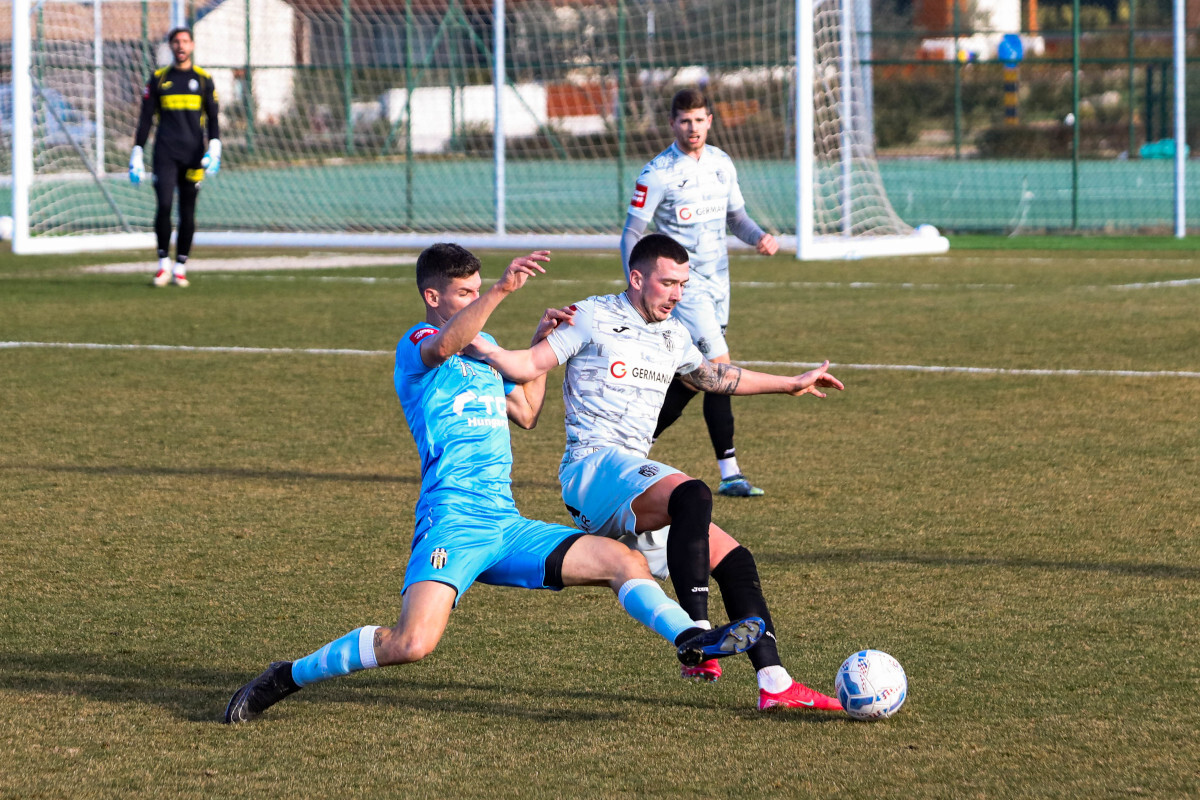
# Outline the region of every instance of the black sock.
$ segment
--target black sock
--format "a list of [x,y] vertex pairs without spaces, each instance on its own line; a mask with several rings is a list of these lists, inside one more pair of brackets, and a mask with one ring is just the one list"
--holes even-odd
[[660,412],[654,436],[656,438],[680,417],[686,406],[698,393],[685,385],[676,377],[668,386],[662,408]]
[[721,591],[726,611],[731,621],[751,616],[761,617],[766,625],[766,630],[758,643],[747,652],[756,671],[768,666],[781,666],[776,643],[774,626],[763,595],[755,561],[752,554],[742,545],[729,552],[711,572]]
[[703,402],[703,413],[717,460],[733,457],[735,453],[734,444],[734,419],[731,406],[731,399],[730,395],[712,394],[706,393]]
[[693,479],[682,483],[673,490],[668,503],[668,511],[671,521],[666,547],[667,565],[679,604],[694,620],[708,620],[709,576],[709,527],[711,522],[712,492],[703,481]]
[[705,632],[704,629],[697,627],[691,627],[679,634],[675,639],[673,643],[676,647],[678,647],[687,641]]

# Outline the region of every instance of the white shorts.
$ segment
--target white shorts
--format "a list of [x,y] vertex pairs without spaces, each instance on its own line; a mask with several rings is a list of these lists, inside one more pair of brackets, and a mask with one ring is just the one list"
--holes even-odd
[[640,534],[631,534],[627,533],[619,537],[619,541],[634,550],[641,552],[646,559],[651,573],[656,579],[663,580],[669,579],[669,570],[667,564],[666,545],[670,527],[669,526],[652,531]]
[[729,350],[724,334],[729,321],[729,299],[728,272],[709,279],[699,278],[694,273],[683,293],[682,299],[675,307],[672,313],[688,330],[695,345],[706,358],[711,359],[727,354]]
[[562,464],[559,473],[563,500],[578,527],[587,533],[619,538],[626,534],[636,535],[636,519],[630,504],[640,495],[660,480],[681,471],[667,465],[615,448],[605,448],[576,461]]

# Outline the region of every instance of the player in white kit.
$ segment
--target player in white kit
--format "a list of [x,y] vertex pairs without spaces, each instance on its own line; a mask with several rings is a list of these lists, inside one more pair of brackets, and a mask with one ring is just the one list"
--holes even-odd
[[[568,368],[564,382],[566,449],[559,469],[564,502],[582,531],[619,538],[644,553],[655,577],[671,577],[680,605],[700,624],[707,625],[709,571],[720,587],[729,618],[762,617],[767,633],[747,652],[758,673],[760,709],[795,706],[840,711],[838,701],[793,680],[780,661],[771,617],[762,593],[755,561],[749,551],[711,521],[712,493],[704,483],[648,457],[654,428],[668,386],[677,375],[697,391],[739,395],[777,393],[823,397],[822,388],[844,388],[823,366],[793,378],[761,373],[703,358],[680,321],[672,316],[689,278],[687,250],[667,236],[653,233],[640,240],[631,253],[629,285],[623,294],[591,297],[565,310],[571,315],[543,340],[527,350],[511,351],[477,338],[470,353],[517,383],[535,379],[562,363]],[[716,660],[683,669],[683,676],[716,680],[721,671]]]
[[[747,215],[734,164],[725,152],[705,142],[713,119],[706,96],[698,90],[686,89],[675,94],[671,107],[671,127],[676,140],[644,167],[637,180],[621,239],[622,256],[628,277],[630,252],[651,223],[684,246],[689,253],[691,276],[687,291],[672,313],[685,325],[701,354],[715,363],[731,362],[725,332],[729,321],[730,289],[726,229],[764,255],[774,255],[779,248],[774,236],[765,232]],[[734,444],[734,420],[729,395],[706,393],[703,403],[704,416],[721,475],[720,494],[731,496],[758,496],[764,493],[745,478],[737,462]],[[657,437],[678,418],[697,391],[682,381],[674,381],[668,389],[653,437]]]

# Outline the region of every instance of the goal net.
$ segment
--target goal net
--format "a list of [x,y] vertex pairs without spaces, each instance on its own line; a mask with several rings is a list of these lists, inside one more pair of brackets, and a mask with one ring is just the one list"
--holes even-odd
[[13,26],[13,81],[8,89],[13,117],[14,251],[33,252],[152,247],[153,190],[129,185],[126,171],[144,82],[170,56],[162,37],[173,24],[187,21],[196,32],[195,62],[213,74],[221,105],[222,173],[204,183],[197,209],[197,244],[416,247],[449,238],[471,246],[616,247],[637,173],[671,141],[669,99],[680,87],[703,87],[716,117],[709,141],[733,156],[751,217],[806,259],[944,251],[945,238],[919,235],[892,210],[875,161],[866,70],[860,64],[851,16],[840,0],[770,0],[663,2],[656,0],[194,0],[15,0]]

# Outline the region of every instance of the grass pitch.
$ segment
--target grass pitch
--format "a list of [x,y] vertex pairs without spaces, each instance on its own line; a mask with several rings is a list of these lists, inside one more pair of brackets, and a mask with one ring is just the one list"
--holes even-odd
[[[739,460],[767,497],[716,500],[715,518],[756,553],[787,666],[797,678],[830,692],[836,667],[851,651],[870,646],[895,654],[909,673],[911,698],[895,719],[871,725],[813,713],[758,714],[751,667],[739,658],[715,686],[682,683],[669,647],[622,615],[608,591],[524,592],[476,585],[464,597],[436,654],[419,665],[368,672],[313,687],[275,707],[263,721],[230,729],[217,723],[230,693],[274,659],[299,657],[358,625],[394,621],[419,483],[417,458],[391,387],[391,347],[422,312],[408,266],[207,275],[199,252],[190,290],[145,288],[148,276],[83,274],[78,268],[130,256],[0,257],[0,341],[288,349],[284,352],[0,347],[0,577],[1,797],[206,797],[382,795],[425,797],[740,797],[913,796],[1185,797],[1200,794],[1197,632],[1200,628],[1200,314],[1200,259],[1188,248],[1078,243],[1069,250],[980,243],[938,258],[820,264],[736,257],[731,340],[735,357],[784,373],[828,356],[848,389],[827,399],[737,398]],[[613,255],[557,254],[547,275],[507,300],[488,327],[504,344],[523,345],[541,308],[611,291],[620,272]],[[556,484],[562,411],[555,372],[541,426],[514,433],[516,498],[525,515],[568,523]],[[714,467],[697,402],[657,445],[653,455],[714,483]],[[497,277],[508,257],[489,253],[484,278]],[[925,367],[985,368],[992,371],[918,371]]]

